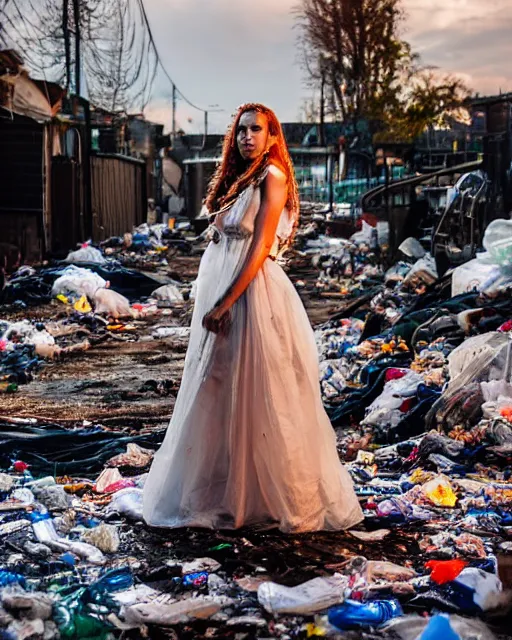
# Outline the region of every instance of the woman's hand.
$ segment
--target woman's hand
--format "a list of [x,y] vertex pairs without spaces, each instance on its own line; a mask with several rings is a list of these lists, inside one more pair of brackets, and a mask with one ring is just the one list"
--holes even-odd
[[210,312],[204,316],[202,323],[204,328],[211,332],[225,336],[228,334],[231,324],[231,310],[223,305],[218,303]]

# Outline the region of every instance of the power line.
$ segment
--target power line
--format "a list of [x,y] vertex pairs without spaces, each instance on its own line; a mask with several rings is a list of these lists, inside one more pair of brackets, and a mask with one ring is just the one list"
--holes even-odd
[[169,81],[175,88],[177,92],[188,105],[195,109],[204,113],[208,111],[194,104],[180,91],[163,64],[154,40],[149,22],[145,8],[143,0],[138,0],[139,2],[144,19],[153,48],[159,64],[162,70]]

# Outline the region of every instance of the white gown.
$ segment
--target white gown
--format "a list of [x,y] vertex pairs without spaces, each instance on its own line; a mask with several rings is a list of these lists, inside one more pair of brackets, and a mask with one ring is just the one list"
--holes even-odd
[[[363,517],[349,474],[339,461],[334,432],[321,401],[318,368],[318,358],[313,332],[300,298],[281,267],[270,257],[232,309],[232,324],[228,337],[221,337],[202,328],[202,320],[235,279],[249,250],[261,197],[259,187],[251,184],[230,207],[216,217],[218,242],[210,243],[201,261],[197,281],[197,291],[189,344],[182,381],[171,421],[163,443],[156,455],[144,488],[143,514],[148,525],[164,527],[199,527],[231,529],[243,526],[278,527],[285,532],[347,529],[359,523]],[[286,237],[292,229],[286,209],[278,227],[278,237]]]

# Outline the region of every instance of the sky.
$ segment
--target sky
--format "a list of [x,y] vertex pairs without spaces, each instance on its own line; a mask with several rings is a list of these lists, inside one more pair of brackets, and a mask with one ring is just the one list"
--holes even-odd
[[[263,102],[275,110],[280,120],[286,122],[299,120],[302,103],[310,96],[298,58],[297,49],[298,34],[293,10],[299,0],[144,0],[155,41],[164,65],[179,89],[192,103],[209,111],[210,132],[223,132],[233,113],[240,104],[251,101]],[[402,0],[407,17],[402,27],[402,35],[421,56],[424,63],[461,76],[474,91],[483,95],[512,90],[512,0]],[[153,121],[164,123],[169,130],[171,121],[171,86],[160,74],[145,115]],[[177,112],[179,126],[190,132],[202,131],[204,115],[180,100]]]

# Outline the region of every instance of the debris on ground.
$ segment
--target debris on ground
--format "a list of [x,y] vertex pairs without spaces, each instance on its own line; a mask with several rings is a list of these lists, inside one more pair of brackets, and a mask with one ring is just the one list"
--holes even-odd
[[89,243],[70,253],[64,262],[21,268],[5,285],[0,312],[0,441],[0,637],[5,638],[265,638],[402,638],[406,640],[506,638],[510,627],[512,546],[512,307],[509,251],[491,225],[473,285],[461,267],[439,279],[434,260],[415,238],[402,243],[396,263],[386,263],[387,229],[367,226],[346,239],[326,236],[323,212],[312,210],[305,218],[286,266],[315,326],[323,401],[337,435],[339,452],[354,481],[365,516],[363,524],[349,532],[288,535],[254,529],[223,531],[150,529],[142,523],[142,494],[147,471],[162,439],[179,385],[188,338],[197,265],[207,242],[161,225],[145,226],[96,246]]

